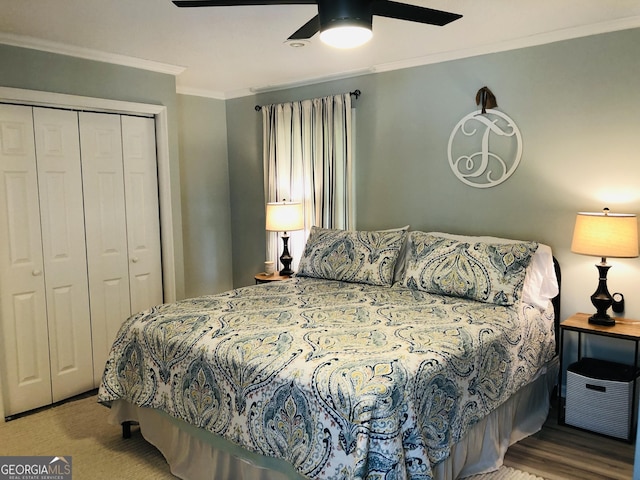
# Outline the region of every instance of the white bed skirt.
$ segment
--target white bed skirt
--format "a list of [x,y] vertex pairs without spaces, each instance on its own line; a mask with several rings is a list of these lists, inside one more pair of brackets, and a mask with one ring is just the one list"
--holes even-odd
[[[296,480],[304,478],[285,462],[249,452],[220,437],[197,428],[157,410],[138,407],[122,400],[112,402],[109,419],[110,424],[119,425],[127,420],[137,422],[145,439],[159,449],[169,464],[173,475],[186,480],[232,479],[237,480]],[[454,446],[448,459],[434,467],[434,480],[451,480],[498,469],[502,464],[505,453],[510,445],[540,430],[546,419],[549,411],[551,393],[558,377],[558,363],[556,358],[542,369],[536,380],[521,389],[504,404],[473,427],[463,440]]]

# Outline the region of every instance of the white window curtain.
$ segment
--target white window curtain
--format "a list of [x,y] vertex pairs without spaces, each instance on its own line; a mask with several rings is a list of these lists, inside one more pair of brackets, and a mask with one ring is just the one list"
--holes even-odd
[[[281,104],[263,106],[263,146],[265,203],[286,201],[303,202],[305,228],[301,231],[289,232],[289,250],[293,258],[292,269],[296,271],[308,235],[312,226],[347,229],[355,229],[355,212],[354,173],[352,145],[352,132],[353,116],[350,93]],[[280,232],[267,232],[266,256],[268,260],[278,260],[283,246]]]

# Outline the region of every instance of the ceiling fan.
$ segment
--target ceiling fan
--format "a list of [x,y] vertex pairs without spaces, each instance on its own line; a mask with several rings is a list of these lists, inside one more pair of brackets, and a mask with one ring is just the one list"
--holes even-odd
[[[440,26],[443,26],[462,17],[458,14],[386,0],[238,0],[234,1],[200,0],[172,0],[177,7],[231,6],[318,4],[318,14],[290,36],[288,41],[295,41],[308,40],[319,32],[323,41],[337,47],[344,48],[350,48],[363,44],[372,37],[372,19],[373,15]],[[331,42],[339,42],[341,37],[347,44],[335,44]],[[337,34],[340,38],[337,40],[332,40]]]

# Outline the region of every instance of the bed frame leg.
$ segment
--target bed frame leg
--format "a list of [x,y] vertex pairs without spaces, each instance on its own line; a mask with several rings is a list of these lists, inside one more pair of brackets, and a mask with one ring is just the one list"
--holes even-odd
[[122,426],[122,438],[127,439],[131,438],[131,428],[132,422],[130,421],[126,421],[121,424]]

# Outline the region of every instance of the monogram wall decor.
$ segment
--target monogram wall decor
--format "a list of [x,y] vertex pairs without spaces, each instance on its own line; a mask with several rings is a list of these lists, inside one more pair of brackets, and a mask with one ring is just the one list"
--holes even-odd
[[448,158],[451,169],[458,179],[469,186],[476,188],[489,188],[500,184],[507,180],[516,170],[520,162],[522,154],[522,137],[520,131],[514,121],[504,113],[495,109],[497,105],[495,97],[486,86],[477,92],[476,101],[482,108],[467,115],[458,122],[451,134],[448,145]]

